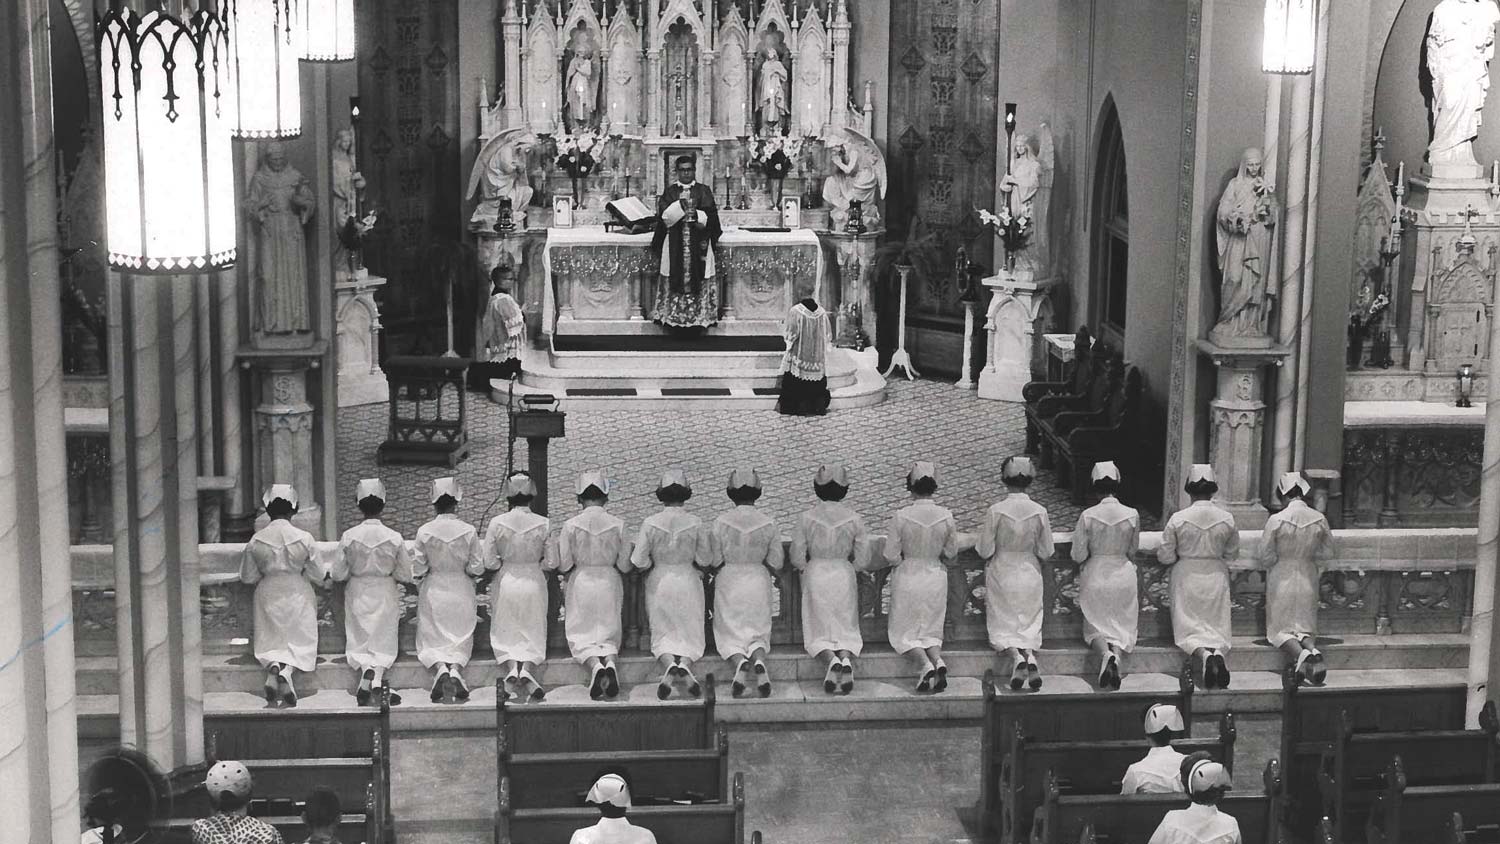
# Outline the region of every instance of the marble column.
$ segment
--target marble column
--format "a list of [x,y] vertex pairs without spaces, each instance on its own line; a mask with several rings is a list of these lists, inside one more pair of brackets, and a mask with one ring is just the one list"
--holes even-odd
[[1225,348],[1206,340],[1199,340],[1199,352],[1211,359],[1216,371],[1218,388],[1209,408],[1210,461],[1217,477],[1219,488],[1218,502],[1233,514],[1240,530],[1255,530],[1263,527],[1269,514],[1260,498],[1262,453],[1267,405],[1261,400],[1267,368],[1281,366],[1291,351],[1283,346],[1255,349]]
[[503,101],[504,129],[517,127],[523,124],[521,65],[522,22],[517,8],[523,0],[504,0],[504,9],[501,19],[504,64]]
[[849,71],[849,53],[852,27],[845,0],[838,0],[831,28],[833,45],[830,125],[833,131],[837,131],[847,126],[847,113],[850,96],[848,75]]
[[10,93],[0,103],[0,583],[0,735],[0,844],[49,844],[78,841],[79,782],[69,546],[62,385],[59,257],[56,246],[55,150],[53,145],[48,3],[43,0],[21,0],[0,10],[0,87]]

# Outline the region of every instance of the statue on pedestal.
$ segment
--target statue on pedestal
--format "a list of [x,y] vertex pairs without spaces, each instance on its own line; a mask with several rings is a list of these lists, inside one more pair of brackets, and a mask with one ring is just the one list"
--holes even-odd
[[334,234],[333,252],[336,276],[352,275],[360,264],[357,246],[351,247],[346,244],[345,230],[349,227],[350,221],[354,221],[354,233],[360,233],[360,222],[357,218],[359,193],[363,190],[366,184],[364,177],[358,172],[354,150],[355,135],[353,129],[347,127],[336,132],[332,157],[332,203]]
[[255,285],[255,329],[266,334],[288,334],[310,331],[305,238],[303,228],[311,218],[316,201],[307,179],[287,163],[284,144],[275,140],[265,145],[260,165],[250,181],[244,207],[255,231],[256,259],[252,272]]
[[1426,39],[1427,69],[1431,78],[1433,136],[1428,148],[1428,160],[1431,165],[1452,165],[1478,168],[1471,147],[1481,124],[1481,113],[1489,86],[1488,65],[1493,56],[1496,26],[1500,11],[1492,0],[1442,0],[1433,11]]
[[581,22],[572,34],[568,47],[569,58],[565,78],[565,94],[568,118],[574,132],[591,126],[597,103],[596,57],[591,31]]
[[466,193],[467,197],[481,196],[470,220],[471,228],[491,228],[497,220],[502,199],[510,199],[514,225],[524,229],[526,209],[534,192],[528,181],[528,154],[538,141],[529,127],[518,127],[501,132],[488,141],[477,156]]
[[[1006,195],[1007,208],[1012,220],[1031,219],[1033,215],[1033,203],[1040,187],[1042,168],[1030,137],[1024,134],[1015,135],[1012,150],[1012,158],[1008,171],[997,188]],[[1034,272],[1037,264],[1031,254],[1034,248],[1029,242],[1007,254],[1010,264]]]
[[1221,345],[1244,345],[1247,340],[1270,344],[1267,330],[1271,301],[1275,296],[1274,280],[1268,277],[1272,255],[1272,234],[1276,219],[1276,201],[1273,187],[1264,178],[1262,153],[1258,148],[1245,149],[1237,175],[1228,183],[1217,207],[1216,220],[1218,262],[1222,277],[1219,317],[1209,337]]
[[864,227],[879,227],[881,220],[876,199],[884,197],[887,185],[887,170],[884,158],[873,139],[852,128],[844,128],[842,137],[830,151],[830,161],[834,170],[823,183],[822,198],[830,208],[830,219],[834,230],[843,230],[849,219],[851,205],[858,202]]
[[763,33],[761,45],[757,50],[758,77],[756,87],[756,110],[760,117],[762,134],[783,133],[789,112],[789,72],[782,58],[782,35],[773,27]]

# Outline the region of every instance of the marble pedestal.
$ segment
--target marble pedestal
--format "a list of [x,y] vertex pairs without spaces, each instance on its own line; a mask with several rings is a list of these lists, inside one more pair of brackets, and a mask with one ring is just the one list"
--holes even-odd
[[986,364],[979,377],[977,394],[980,398],[1007,401],[1022,401],[1022,389],[1032,378],[1032,357],[1034,342],[1035,323],[1039,306],[1053,282],[1049,279],[1038,281],[1031,270],[1011,270],[985,278],[982,283],[993,293],[986,317],[985,327],[988,333]]
[[338,405],[344,407],[386,402],[388,398],[388,383],[379,363],[379,337],[382,327],[374,292],[386,283],[386,278],[370,275],[363,268],[354,276],[335,283],[336,299],[335,303],[338,361]]
[[1267,405],[1261,400],[1267,368],[1281,365],[1290,353],[1288,347],[1273,345],[1257,348],[1224,347],[1209,340],[1199,340],[1197,348],[1215,364],[1217,379],[1216,395],[1210,404],[1210,462],[1213,466],[1219,487],[1218,502],[1235,516],[1237,526],[1242,530],[1257,530],[1264,526],[1269,514],[1260,497],[1261,481],[1261,456]]
[[[263,490],[274,483],[289,483],[297,490],[300,507],[292,519],[294,525],[322,536],[322,516],[314,482],[314,409],[308,400],[307,385],[310,371],[319,367],[327,345],[320,340],[314,347],[297,352],[241,352],[242,365],[252,369],[257,399],[253,412],[255,471],[254,490]],[[269,522],[262,511],[256,519],[256,530]]]
[[[859,234],[832,232],[826,235],[825,243],[832,242],[839,281],[837,307],[836,345],[856,351],[855,359],[863,367],[874,369],[878,364],[877,342],[878,338],[878,323],[872,290],[875,255],[883,230],[872,230]],[[864,345],[862,350],[859,346],[860,340]],[[827,306],[833,303],[819,302]]]

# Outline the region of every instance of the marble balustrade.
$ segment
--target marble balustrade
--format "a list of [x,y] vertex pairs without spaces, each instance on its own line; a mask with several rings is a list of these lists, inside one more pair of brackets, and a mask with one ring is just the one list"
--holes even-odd
[[[1320,623],[1325,635],[1462,632],[1468,629],[1477,533],[1471,529],[1335,530],[1340,555],[1323,575]],[[247,653],[253,631],[252,588],[240,583],[237,575],[241,544],[202,545],[201,605],[204,648],[211,653]],[[109,546],[73,546],[76,643],[81,656],[114,654],[113,578]],[[1071,533],[1056,533],[1057,552],[1044,568],[1046,588],[1044,634],[1050,643],[1081,643],[1081,615],[1077,603],[1079,567],[1069,557]],[[951,568],[947,636],[949,645],[984,646],[984,561],[966,549]],[[1156,562],[1154,553],[1161,534],[1145,532],[1137,559],[1140,581],[1140,627],[1142,641],[1170,642],[1169,568]],[[1255,558],[1260,532],[1244,531],[1239,559],[1231,566],[1235,634],[1263,636],[1265,575]],[[861,618],[867,643],[885,642],[889,568],[859,575]],[[787,569],[778,575],[773,640],[779,646],[797,646],[801,641],[799,573]],[[640,652],[650,643],[642,572],[626,576],[625,650]],[[320,652],[340,653],[344,644],[342,586],[319,592]],[[562,627],[563,602],[559,582],[552,578],[549,642],[554,650],[566,650]],[[416,591],[409,585],[404,590],[401,638],[404,653],[414,651]],[[488,655],[488,605],[481,595],[475,659]],[[872,540],[875,560],[883,539]],[[323,542],[319,549],[330,552],[337,543]]]

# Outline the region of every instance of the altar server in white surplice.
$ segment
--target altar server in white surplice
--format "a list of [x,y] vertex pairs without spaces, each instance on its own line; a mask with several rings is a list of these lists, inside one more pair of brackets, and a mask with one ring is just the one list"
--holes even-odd
[[490,640],[493,653],[502,673],[505,694],[540,701],[546,696],[535,674],[546,656],[549,597],[546,572],[557,567],[555,553],[549,553],[550,523],[548,518],[533,512],[530,506],[537,493],[536,485],[528,474],[521,472],[508,477],[503,490],[509,509],[490,521],[484,539],[485,558],[488,569],[499,571],[491,585]]
[[1084,642],[1100,657],[1099,689],[1119,689],[1121,681],[1120,658],[1132,651],[1137,639],[1138,623],[1138,591],[1137,568],[1131,558],[1138,548],[1140,520],[1138,511],[1121,503],[1117,497],[1121,479],[1117,466],[1112,461],[1095,464],[1092,471],[1092,489],[1102,500],[1081,514],[1074,529],[1071,552],[1073,560],[1082,566],[1078,601],[1083,617]]
[[289,519],[297,512],[298,495],[289,484],[273,484],[261,498],[271,522],[255,533],[245,547],[241,559],[240,578],[243,583],[256,585],[254,596],[254,655],[267,672],[263,692],[268,703],[280,702],[293,707],[298,702],[293,679],[293,670],[312,671],[316,668],[318,637],[315,597],[312,584],[332,582],[314,558],[315,540],[311,534],[293,525]]
[[483,544],[477,530],[455,514],[463,492],[455,478],[445,477],[433,481],[430,498],[437,516],[418,529],[413,544],[415,571],[421,583],[418,606],[417,657],[422,664],[432,670],[434,679],[430,695],[433,703],[449,698],[461,703],[469,698],[469,691],[460,672],[472,656],[473,634],[477,617],[477,599],[474,579],[485,572]]
[[801,614],[805,651],[826,663],[824,692],[848,694],[853,688],[853,658],[861,652],[863,643],[859,623],[857,571],[867,569],[869,560],[868,530],[859,513],[841,503],[850,486],[846,467],[824,463],[815,474],[814,488],[820,502],[799,516],[791,540],[791,565],[801,572]]
[[614,659],[620,648],[624,590],[621,575],[630,570],[630,546],[624,522],[606,511],[609,484],[600,472],[592,471],[581,474],[576,485],[577,501],[585,509],[564,524],[557,538],[558,569],[569,574],[565,587],[565,632],[572,656],[590,670],[590,695],[592,699],[614,698],[620,691]]
[[773,520],[754,506],[763,491],[760,479],[754,468],[739,468],[728,477],[727,494],[736,507],[717,517],[710,531],[710,563],[717,567],[713,621],[714,638],[720,656],[731,664],[733,671],[732,696],[743,696],[752,675],[760,697],[770,697],[772,688],[765,661],[770,645],[774,585],[771,572],[783,568],[785,553],[779,529]]
[[917,667],[917,692],[943,692],[947,686],[947,667],[941,655],[948,597],[948,573],[945,561],[951,561],[960,551],[960,537],[951,511],[934,503],[932,497],[937,487],[935,465],[921,460],[909,472],[905,482],[914,502],[899,510],[889,523],[883,551],[884,559],[896,568],[890,579],[891,595],[888,619],[888,639],[894,651],[908,656]]
[[1293,660],[1297,672],[1308,684],[1323,685],[1327,671],[1323,656],[1316,646],[1317,617],[1322,563],[1333,558],[1335,552],[1332,535],[1326,517],[1305,502],[1310,487],[1300,473],[1291,472],[1281,475],[1276,489],[1284,504],[1283,509],[1269,518],[1264,528],[1259,549],[1260,561],[1267,571],[1266,614],[1268,640]]
[[[399,583],[414,583],[414,561],[401,534],[382,523],[379,517],[385,506],[386,491],[382,480],[372,478],[359,480],[355,493],[356,504],[365,519],[342,534],[332,574],[334,580],[347,582],[345,597],[346,661],[360,676],[355,697],[360,705],[368,705],[373,689],[383,685],[385,672],[392,666],[397,656],[401,607]],[[392,703],[399,703],[399,696],[392,694]]]
[[1051,526],[1045,507],[1030,499],[1025,492],[1035,475],[1029,457],[1010,457],[1002,466],[1002,480],[1008,490],[1005,498],[989,508],[976,543],[976,553],[989,560],[986,570],[986,620],[990,645],[1010,658],[1012,669],[1010,687],[1016,691],[1027,685],[1034,690],[1041,688],[1042,678],[1034,652],[1042,643],[1043,578],[1040,562],[1053,556],[1054,548]]
[[1190,506],[1173,514],[1164,528],[1157,556],[1162,564],[1173,565],[1170,588],[1174,640],[1179,648],[1192,656],[1196,670],[1201,670],[1201,688],[1229,688],[1230,676],[1223,654],[1229,650],[1231,639],[1230,585],[1228,563],[1238,557],[1239,536],[1232,514],[1211,502],[1218,489],[1212,465],[1195,464],[1190,468],[1185,490],[1193,500]]
[[656,494],[664,509],[646,518],[640,529],[631,558],[633,567],[648,572],[646,583],[646,601],[651,630],[651,650],[665,670],[658,687],[658,698],[667,699],[675,688],[681,687],[693,698],[702,693],[691,666],[705,653],[705,600],[701,567],[706,569],[711,559],[709,533],[701,519],[685,511],[684,506],[693,493],[683,470],[673,469],[662,474]]

